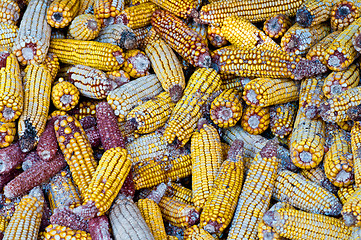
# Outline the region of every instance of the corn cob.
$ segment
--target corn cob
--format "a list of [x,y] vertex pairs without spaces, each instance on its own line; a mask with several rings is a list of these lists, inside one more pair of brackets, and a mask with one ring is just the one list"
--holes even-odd
[[151,2],[155,4],[161,8],[173,14],[178,17],[183,18],[187,18],[191,17],[193,18],[197,16],[198,14],[196,7],[196,0],[187,0],[179,2],[178,1],[162,0],[151,0]]
[[149,59],[145,53],[137,49],[133,49],[135,50],[130,50],[125,53],[125,60],[121,68],[133,78],[137,78],[149,75],[150,64],[150,60]]
[[52,27],[59,28],[63,28],[69,25],[78,12],[80,3],[80,1],[74,0],[54,0],[50,5],[48,9],[47,10],[47,20],[48,24]]
[[305,27],[311,27],[319,24],[323,22],[328,20],[330,17],[330,15],[333,4],[337,3],[338,0],[334,2],[335,1],[325,0],[306,0],[302,6],[297,10],[296,17],[296,21],[300,26]]
[[351,228],[352,232],[352,235],[351,233],[350,239],[355,240],[360,240],[361,238],[361,228],[359,227],[353,227]]
[[129,7],[122,11],[119,16],[115,17],[120,21],[116,20],[116,23],[122,23],[132,29],[136,29],[144,27],[150,24],[151,24],[152,15],[159,7],[155,4],[151,2],[146,2],[148,3],[143,3],[135,6]]
[[270,107],[270,126],[272,133],[276,136],[280,138],[284,138],[285,137],[291,133],[293,128],[293,123],[296,115],[296,111],[297,107],[295,102],[290,102],[288,103],[275,105]]
[[94,6],[93,4],[94,11],[94,15],[99,19],[105,19],[119,15],[120,12],[124,9],[125,1],[123,0],[94,0]]
[[281,40],[280,44],[283,50],[288,53],[292,55],[293,54],[299,55],[306,54],[310,48],[321,40],[325,37],[330,33],[330,26],[327,24],[322,24],[313,26],[308,28],[304,28],[300,26],[300,25],[296,23],[290,28],[288,30],[284,35]]
[[275,14],[284,14],[291,17],[295,15],[297,10],[303,2],[303,0],[295,0],[281,1],[271,2],[264,0],[247,0],[243,1],[231,0],[225,1],[219,1],[208,4],[202,7],[199,13],[199,21],[208,24],[219,26],[221,26],[225,18],[233,15],[237,15],[246,19],[252,22],[257,22],[266,20],[269,17]]
[[171,184],[167,190],[165,196],[171,197],[176,200],[184,203],[192,205],[192,190],[184,187],[182,185],[172,182],[171,183]]
[[58,56],[59,60],[64,63],[69,64],[80,64],[96,68],[100,70],[107,71],[111,71],[120,69],[120,65],[123,64],[124,60],[122,49],[115,45],[107,43],[103,43],[92,41],[88,41],[69,39],[52,39],[49,49],[49,52],[53,53]]
[[228,44],[228,42],[224,35],[222,34],[221,29],[221,28],[216,26],[208,25],[207,32],[207,38],[210,44],[217,48],[223,47],[224,46]]
[[214,70],[210,69],[200,68],[194,72],[190,78],[188,83],[184,91],[183,97],[178,102],[173,110],[169,121],[164,133],[164,138],[168,143],[172,143],[177,136],[177,140],[181,142],[183,146],[189,139],[196,126],[197,122],[201,116],[200,108],[204,105],[206,101],[210,96],[211,94],[219,89],[220,81],[219,77]]
[[10,53],[8,48],[4,47],[0,47],[0,57],[1,61],[0,68],[0,106],[0,122],[12,122],[16,120],[22,114],[23,110],[23,88],[20,74],[20,70],[19,65],[14,54]]
[[99,36],[94,41],[109,43],[113,44],[125,49],[132,49],[136,48],[137,43],[136,40],[136,36],[132,29],[122,24],[114,24],[104,28],[100,31]]
[[207,25],[198,23],[196,21],[192,21],[188,26],[201,36],[202,39],[204,44],[207,46],[208,46],[207,35]]
[[198,227],[197,225],[193,225],[192,227],[187,228],[184,232],[184,240],[214,240],[215,238],[210,234],[202,228]]
[[[40,137],[39,140],[36,151],[39,158],[45,161],[49,161],[54,157],[58,150],[58,145],[54,129],[54,123],[57,117],[55,116],[56,117],[51,117],[47,122],[44,131]],[[64,114],[65,116],[65,111]]]
[[359,188],[361,187],[361,170],[360,166],[361,158],[360,152],[361,142],[361,122],[357,121],[355,121],[353,127],[351,131],[351,148],[353,156],[354,171],[355,185],[358,189]]
[[307,179],[317,184],[325,189],[330,192],[334,194],[336,194],[338,188],[333,185],[326,176],[322,163],[317,167],[312,169],[306,170],[307,169],[302,169],[300,172],[301,175]]
[[4,216],[0,216],[0,237],[3,238],[4,233],[7,226],[9,222]]
[[51,85],[52,79],[50,73],[44,65],[29,65],[25,70],[26,74],[24,78],[24,109],[22,114],[19,119],[18,126],[18,132],[20,139],[20,145],[23,152],[28,152],[34,148],[45,128],[49,109],[51,92]]
[[20,9],[18,4],[17,1],[11,0],[4,0],[0,2],[0,22],[5,23],[10,25],[15,26],[18,21],[20,17]]
[[14,43],[13,50],[14,54],[17,56],[19,63],[23,65],[37,63],[42,63],[47,53],[49,45],[50,40],[51,28],[46,21],[46,10],[49,4],[49,0],[40,0],[38,1],[31,1],[27,7],[21,22],[17,37]]
[[128,73],[127,73],[122,70],[118,70],[116,71],[106,72],[107,78],[116,83],[116,87],[119,87],[130,81],[130,77]]
[[90,240],[92,239],[89,233],[79,230],[75,230],[71,228],[55,224],[53,224],[46,227],[45,230],[44,236],[44,240],[64,240],[68,239],[81,240]]
[[69,110],[69,114],[73,116],[77,119],[79,120],[87,116],[91,116],[95,117],[96,115],[96,106],[100,102],[92,99],[81,99],[79,103],[75,108],[70,111]]
[[2,46],[12,48],[13,46],[18,33],[19,28],[15,25],[8,24],[6,23],[1,23],[0,21],[0,46]]
[[321,120],[311,120],[306,117],[303,112],[299,109],[296,117],[290,141],[290,153],[292,162],[298,167],[304,169],[309,169],[314,168],[320,163],[322,159],[324,154],[325,134],[325,123]]
[[320,110],[320,106],[326,98],[325,97],[323,93],[322,88],[324,84],[324,76],[320,75],[322,76],[312,77],[314,78],[308,78],[302,81],[301,85],[299,101],[299,109],[307,118],[312,119],[319,117]]
[[91,237],[92,240],[104,240],[108,239],[110,240],[112,239],[110,229],[110,223],[108,217],[105,215],[102,216],[93,218],[89,220],[89,230]]
[[43,63],[47,68],[49,71],[53,81],[54,81],[55,78],[60,68],[59,60],[58,58],[55,54],[49,53],[44,60],[44,63]]
[[93,8],[93,7],[95,0],[80,0],[79,7],[78,16],[82,14],[89,13]]
[[332,7],[330,18],[331,27],[333,31],[342,31],[358,18],[360,17],[360,2],[356,0],[343,0],[345,1],[340,1]]
[[338,197],[344,206],[347,201],[353,194],[356,190],[355,186],[354,185],[350,185],[346,187],[343,187],[339,188],[338,192],[337,193]]
[[327,62],[326,61],[326,50],[337,37],[341,32],[340,31],[336,31],[329,34],[317,43],[311,47],[306,56],[307,59],[310,60],[317,60],[321,61],[324,66]]
[[132,30],[135,34],[137,42],[137,47],[142,50],[144,50],[147,44],[160,38],[160,37],[151,25],[148,25],[148,26]]
[[[228,239],[253,239],[257,237],[257,231],[258,225],[267,209],[270,201],[274,184],[276,178],[279,161],[276,157],[277,147],[276,142],[268,141],[261,151],[261,152],[256,155],[255,160],[251,165],[246,178],[238,201],[237,206],[228,237]],[[256,191],[253,189],[259,189]]]
[[313,61],[304,59],[299,57],[290,57],[287,53],[280,51],[257,49],[245,49],[243,48],[239,49],[231,46],[218,49],[212,53],[212,67],[221,73],[234,74],[238,76],[245,77],[291,78],[295,80],[301,80],[302,78],[320,74],[326,71],[326,67],[317,60]]
[[192,65],[196,67],[210,67],[211,60],[208,47],[204,43],[203,38],[196,32],[190,28],[184,23],[179,19],[172,14],[166,11],[160,10],[156,10],[152,17],[152,26],[156,31],[175,51]]
[[2,167],[0,169],[0,174],[3,175],[8,174],[16,170],[16,169],[23,161],[26,155],[26,154],[22,152],[20,146],[19,141],[18,141],[5,148],[1,148],[0,151],[0,163]]
[[262,107],[260,107],[246,106],[243,114],[241,120],[241,125],[244,130],[249,133],[254,135],[258,135],[262,133],[269,127],[270,121],[270,114],[269,107],[260,108]]
[[357,43],[357,32],[361,25],[361,19],[358,19],[351,24],[343,31],[338,35],[334,41],[330,44],[326,50],[325,60],[328,68],[334,71],[339,71],[347,69],[359,55],[357,49],[353,43],[355,40]]
[[247,20],[238,16],[234,15],[225,19],[221,28],[221,32],[226,39],[233,45],[239,48],[250,48],[254,49],[275,50],[281,50],[280,46],[269,37],[265,33],[260,30],[254,25]]
[[239,90],[237,91],[243,92],[244,90],[245,85],[249,83],[252,79],[244,77],[233,77],[229,79],[222,79],[222,74],[219,74],[222,80],[220,88],[223,90],[232,89]]
[[297,240],[326,239],[330,239],[334,240],[339,239],[348,239],[351,235],[351,229],[346,226],[342,220],[320,214],[310,213],[305,212],[291,208],[282,208],[276,211],[269,211],[265,214],[263,218],[266,224],[270,226],[279,234],[284,237],[293,239]]
[[264,23],[263,30],[269,37],[270,37],[274,39],[281,38],[285,33],[291,26],[291,22],[288,16],[287,16],[283,14],[278,14],[270,16]]
[[78,104],[79,98],[79,92],[77,88],[71,83],[66,81],[61,80],[63,81],[58,82],[57,84],[53,86],[52,90],[51,95],[52,102],[56,108],[62,110],[67,111],[72,109]]
[[3,123],[5,122],[0,122],[0,148],[4,148],[9,146],[14,140],[16,132],[16,127],[15,122],[11,122]]
[[[182,93],[185,87],[185,80],[183,72],[180,63],[177,58],[175,54],[168,44],[163,41],[160,39],[149,43],[145,48],[145,52],[149,58],[152,64],[153,69],[158,78],[162,85],[163,89],[169,93],[173,102],[177,102],[182,96]],[[149,31],[154,31],[153,28]]]
[[61,206],[56,209],[55,209],[50,217],[50,221],[49,224],[55,224],[74,229],[74,230],[89,231],[88,226],[88,221],[85,220],[73,212],[71,208],[67,206]]
[[32,189],[29,194],[24,196],[21,200],[14,213],[5,231],[3,239],[6,240],[18,239],[20,240],[24,239],[29,240],[36,240],[40,225],[41,218],[43,213],[44,199],[42,191],[39,187],[35,187],[37,188]]
[[150,2],[150,0],[130,0],[130,6],[134,6],[144,3]]
[[73,117],[66,115],[62,116],[59,116],[55,122],[54,127],[59,145],[70,168],[74,182],[79,188],[82,199],[85,199],[87,195],[87,190],[91,182],[91,180],[96,170],[97,164],[94,158],[92,149],[88,140],[85,135],[85,133],[78,120]]
[[[352,120],[353,121],[360,121],[361,119],[361,105],[358,105],[354,106],[347,110],[347,114],[348,118]],[[345,121],[348,122],[350,121]]]
[[118,116],[118,121],[121,122],[125,121],[127,116],[132,109],[138,105],[142,104],[145,98],[151,98],[159,94],[162,90],[161,85],[155,74],[151,74],[144,77],[139,78],[109,92],[107,99],[108,102],[112,107],[116,116]]
[[91,40],[97,37],[100,33],[101,28],[101,24],[100,22],[94,15],[90,14],[81,14],[74,18],[69,27],[68,32],[72,38],[76,39],[77,40]]

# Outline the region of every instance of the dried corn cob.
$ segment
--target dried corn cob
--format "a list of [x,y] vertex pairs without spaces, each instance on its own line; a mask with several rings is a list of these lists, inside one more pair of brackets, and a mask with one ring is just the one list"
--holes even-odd
[[0,22],[15,26],[18,21],[20,17],[20,9],[18,4],[17,1],[11,0],[4,0],[0,2]]
[[8,122],[6,123],[0,122],[0,148],[4,148],[9,146],[14,140],[16,132],[16,127],[15,122]]
[[[256,155],[255,160],[251,165],[246,178],[238,201],[237,206],[228,237],[228,239],[252,239],[256,238],[258,225],[267,209],[270,201],[274,184],[277,174],[277,170],[279,162],[276,157],[277,147],[276,142],[268,141],[261,151],[261,152]],[[259,189],[259,191],[254,191],[254,189]]]
[[164,134],[164,138],[168,143],[172,143],[176,138],[183,146],[188,141],[190,137],[196,126],[197,122],[200,118],[202,113],[201,113],[200,109],[211,95],[211,94],[219,89],[220,81],[219,77],[215,71],[211,69],[199,68],[194,72],[190,78],[188,83],[184,91],[183,97],[179,100],[174,109],[171,115],[168,125],[165,130]]
[[90,14],[81,14],[74,18],[69,27],[68,32],[72,38],[76,39],[77,40],[91,40],[95,38],[99,35],[101,28],[101,24],[100,22],[94,15]]
[[[136,37],[137,45],[139,49],[143,50],[147,44],[149,42],[144,42],[144,41],[146,37],[152,28],[154,33],[155,32],[153,27],[149,25],[144,27],[135,29],[133,31]],[[156,36],[157,36],[157,34],[153,35]]]
[[161,37],[181,56],[191,64],[196,67],[209,67],[211,62],[208,47],[204,43],[203,38],[199,34],[189,27],[179,19],[172,14],[166,11],[160,10],[156,10],[152,17],[152,26]]
[[[160,36],[152,26],[148,26],[150,27],[145,27],[146,30],[147,28],[145,35],[140,41],[138,40],[138,48],[145,50],[146,46],[151,43],[154,42],[162,38]],[[138,29],[134,30],[135,31]],[[138,37],[136,38],[138,39]]]
[[50,160],[54,157],[58,150],[58,145],[54,129],[54,123],[57,118],[56,115],[55,117],[51,117],[47,122],[44,131],[40,137],[39,140],[36,151],[39,158],[45,161],[49,161]]
[[193,21],[189,24],[188,25],[189,27],[199,34],[199,37],[200,35],[202,39],[204,44],[207,46],[208,46],[207,35],[207,25],[198,23],[199,22]]
[[[185,87],[185,80],[183,72],[180,63],[172,49],[162,40],[160,39],[155,41],[151,42],[145,47],[145,51],[151,62],[154,71],[162,85],[163,89],[169,93],[173,102],[177,102],[182,96],[182,93]],[[154,31],[153,28],[149,31]]]
[[89,230],[92,240],[110,240],[112,239],[111,234],[110,223],[108,217],[105,215],[102,216],[93,218],[89,220]]
[[222,74],[219,74],[222,80],[220,88],[223,90],[230,89],[235,89],[241,92],[245,91],[244,90],[245,85],[249,83],[249,82],[254,79],[243,77],[233,77],[229,79],[222,79]]
[[74,182],[79,188],[82,199],[85,199],[87,195],[87,190],[91,182],[91,180],[96,170],[97,163],[93,156],[93,152],[87,138],[86,139],[85,133],[78,120],[73,117],[66,115],[62,116],[59,116],[55,122],[54,127],[59,145],[70,168]]
[[306,54],[310,48],[321,40],[325,37],[330,33],[330,26],[327,24],[321,24],[306,28],[301,27],[300,25],[296,23],[290,28],[288,30],[284,35],[281,40],[281,46],[284,51],[290,54],[294,54],[299,55]]
[[130,77],[128,73],[127,73],[122,70],[116,70],[118,71],[106,72],[107,76],[107,78],[114,82],[116,84],[116,88],[121,86],[130,81]]
[[336,124],[342,129],[346,131],[350,132],[353,126],[353,121],[349,120],[350,121],[337,122]]
[[224,46],[228,44],[228,42],[224,35],[222,34],[221,29],[221,28],[216,26],[208,25],[207,32],[207,38],[209,42],[210,43],[215,47],[219,48]]
[[199,20],[204,23],[219,26],[221,26],[225,18],[229,17],[227,16],[237,15],[246,19],[252,22],[257,22],[266,20],[269,17],[275,14],[284,14],[291,17],[295,15],[297,10],[303,2],[302,0],[294,0],[271,2],[264,0],[247,0],[243,1],[231,0],[225,1],[219,1],[208,4],[203,6],[199,13]]
[[144,27],[150,24],[151,23],[152,15],[159,7],[155,4],[151,2],[146,2],[148,3],[143,3],[135,6],[129,7],[122,11],[119,16],[115,17],[120,21],[116,20],[116,23],[122,23],[132,29],[136,29]]
[[72,109],[78,104],[79,98],[79,92],[76,86],[75,87],[72,83],[65,81],[64,82],[62,78],[57,84],[53,86],[52,90],[51,95],[52,102],[57,109],[67,111]]
[[81,99],[79,103],[75,108],[70,111],[69,110],[69,114],[73,116],[77,119],[79,120],[87,116],[91,116],[95,117],[96,115],[96,106],[100,102],[92,99]]
[[151,98],[159,94],[162,90],[161,85],[155,74],[151,74],[144,77],[139,78],[111,91],[110,92],[107,97],[107,101],[112,107],[116,116],[118,116],[118,121],[121,122],[125,121],[127,116],[132,109],[137,106],[143,103],[146,98]]
[[307,179],[319,185],[327,190],[332,193],[335,194],[337,193],[337,187],[334,186],[329,180],[326,176],[322,163],[318,167],[307,170],[306,169],[302,169],[299,173]]
[[307,59],[310,60],[318,60],[322,62],[324,64],[326,64],[326,50],[337,37],[341,32],[340,31],[336,31],[329,34],[317,43],[311,47],[306,56]]
[[326,0],[308,0],[303,2],[305,3],[297,10],[296,17],[296,21],[300,26],[305,27],[311,27],[321,23],[328,20],[330,17],[331,10],[334,3],[334,1]]
[[79,7],[78,16],[82,14],[90,12],[91,9],[93,9],[93,7],[95,0],[80,0]]
[[353,194],[348,198],[343,207],[342,212],[341,211],[345,224],[348,226],[354,226],[360,227],[361,225],[361,214],[359,204],[360,206],[361,197],[360,188],[357,188]]
[[320,111],[319,107],[323,102],[326,99],[323,93],[322,88],[324,84],[324,76],[321,75],[316,77],[310,78],[308,78],[302,81],[301,85],[299,101],[299,109],[307,118],[312,119],[319,117],[319,113]]
[[276,39],[282,37],[285,33],[291,26],[291,22],[288,16],[287,16],[283,14],[277,14],[271,16],[264,22],[263,31],[270,37],[274,39]]
[[51,87],[52,79],[50,73],[45,65],[35,65],[31,64],[25,70],[26,74],[24,78],[24,109],[22,114],[19,119],[18,126],[18,132],[20,139],[20,145],[23,152],[28,152],[34,148],[45,128],[49,109],[51,92]]
[[176,16],[181,18],[196,17],[198,14],[196,7],[196,1],[194,0],[187,0],[179,2],[178,1],[162,0],[151,0],[151,2],[155,4],[161,8],[175,15]]
[[42,63],[47,53],[49,45],[50,40],[51,28],[46,21],[46,11],[50,0],[39,0],[37,1],[31,1],[27,7],[21,22],[18,34],[13,47],[13,51],[22,65],[37,63]]
[[292,162],[298,167],[304,169],[309,169],[314,168],[320,163],[322,159],[324,154],[325,134],[325,124],[321,119],[315,120],[311,120],[307,118],[304,114],[301,109],[299,109],[296,117],[290,141],[290,153]]
[[320,74],[326,71],[328,69],[317,60],[313,61],[304,59],[299,57],[290,57],[287,53],[280,51],[257,49],[239,49],[231,46],[218,49],[212,53],[212,67],[221,73],[234,74],[243,77],[257,77],[280,78],[291,78],[297,80],[301,80],[302,78]]
[[360,2],[356,0],[344,0],[339,2],[333,6],[330,15],[330,19],[331,27],[333,31],[342,31],[358,18],[360,17]]
[[13,46],[18,33],[19,28],[15,25],[11,25],[6,23],[1,23],[0,21],[0,46],[2,46],[12,48]]
[[280,46],[269,37],[262,31],[260,30],[254,25],[244,18],[234,15],[225,19],[221,28],[221,33],[230,43],[239,48],[246,48],[270,50],[281,50]]
[[116,45],[127,50],[136,48],[137,43],[135,34],[131,28],[122,24],[113,24],[102,29],[99,34],[95,41],[109,43]]
[[137,49],[133,49],[135,50],[130,50],[125,53],[125,60],[122,66],[123,70],[131,76],[129,77],[137,78],[149,75],[150,64],[150,60],[149,59],[145,53]]
[[215,238],[210,234],[202,228],[198,227],[197,225],[193,225],[192,227],[187,228],[184,232],[184,240],[214,240]]
[[355,185],[357,188],[361,188],[361,170],[360,166],[361,160],[361,155],[360,151],[361,145],[361,122],[357,121],[355,121],[351,131],[351,146],[353,157]]
[[94,6],[93,4],[94,11],[94,15],[99,19],[105,19],[119,15],[120,11],[121,11],[124,9],[125,1],[123,0],[94,0]]
[[90,240],[92,239],[89,233],[79,230],[75,230],[71,228],[55,224],[53,224],[46,227],[45,230],[44,236],[44,240],[64,240],[68,239],[81,240]]
[[258,135],[262,133],[269,127],[270,121],[270,114],[269,107],[263,107],[265,108],[260,107],[246,106],[244,110],[244,112],[241,119],[241,125],[244,130],[249,133],[254,135]]
[[192,204],[192,190],[184,187],[182,185],[172,182],[171,183],[171,184],[167,190],[165,197],[166,196],[171,197],[176,200],[187,204]]
[[291,133],[293,128],[293,123],[296,116],[296,111],[297,107],[295,102],[290,102],[288,103],[275,105],[270,107],[270,126],[272,133],[276,136],[280,138],[284,138],[285,137]]
[[69,25],[78,12],[80,3],[80,1],[74,0],[54,0],[50,5],[48,9],[47,10],[47,20],[48,24],[52,27],[59,28],[63,28]]
[[49,53],[44,60],[44,64],[48,69],[52,78],[53,82],[60,68],[59,60],[57,56],[55,54]]
[[347,202],[347,201],[353,194],[356,190],[355,186],[354,185],[350,185],[346,187],[341,187],[338,191],[337,193],[338,197],[343,205]]
[[19,141],[18,141],[5,148],[0,149],[0,163],[2,167],[0,169],[0,174],[3,175],[8,174],[16,170],[16,169],[23,161],[26,155],[26,154],[22,152],[20,146]]
[[103,43],[92,41],[88,41],[69,39],[52,39],[49,49],[49,52],[53,53],[58,56],[59,60],[64,63],[69,64],[82,64],[87,66],[96,68],[100,70],[107,71],[111,71],[120,69],[120,65],[123,64],[124,60],[122,49],[115,45],[107,43]]

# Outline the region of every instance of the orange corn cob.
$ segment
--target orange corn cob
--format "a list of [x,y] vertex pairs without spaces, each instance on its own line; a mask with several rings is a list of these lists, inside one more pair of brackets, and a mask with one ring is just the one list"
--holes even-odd
[[208,25],[207,32],[207,38],[209,42],[212,45],[217,48],[218,48],[222,47],[228,44],[228,42],[224,35],[222,34],[221,29],[221,28],[216,26]]
[[149,74],[150,63],[151,64],[149,59],[145,53],[137,49],[133,49],[135,50],[128,50],[125,54],[125,60],[121,68],[133,78],[137,78],[145,76]]
[[0,2],[0,14],[1,12],[0,18],[0,22],[2,22],[11,25],[16,25],[20,17],[20,9],[18,4],[17,1],[13,0],[4,0]]
[[64,82],[62,78],[57,84],[53,86],[51,96],[53,105],[58,109],[61,110],[68,111],[72,109],[78,104],[79,98],[79,91],[72,83],[65,81]]
[[338,0],[334,1],[330,0],[306,0],[302,6],[297,10],[296,17],[296,21],[300,26],[305,27],[309,27],[314,26],[328,20],[330,17],[331,10],[334,3],[338,1]]
[[332,7],[330,18],[331,27],[333,31],[342,31],[358,18],[359,18],[361,14],[360,9],[361,5],[359,1],[355,0],[342,0],[344,1],[340,1]]
[[337,193],[338,197],[343,205],[345,205],[345,204],[349,198],[353,195],[356,190],[355,186],[354,185],[350,185],[346,187],[343,187],[339,188],[338,192]]
[[97,37],[101,29],[101,24],[100,22],[94,15],[90,14],[81,14],[74,18],[71,23],[69,27],[68,32],[72,38],[76,39],[77,40],[92,40]]
[[221,78],[221,84],[220,88],[223,90],[229,89],[233,89],[233,88],[239,91],[243,92],[244,90],[245,85],[249,83],[249,82],[254,79],[243,77],[233,77],[229,79],[222,79],[222,74],[219,74]]
[[285,33],[291,26],[291,22],[288,16],[287,16],[283,14],[278,14],[271,16],[264,22],[263,31],[270,37],[274,39],[276,39],[282,37]]
[[357,121],[354,121],[354,126],[352,127],[351,134],[351,146],[353,157],[354,171],[355,185],[358,189],[359,188],[361,187],[361,167],[360,169],[361,157],[360,151],[361,145],[361,122]]
[[16,133],[16,127],[15,122],[5,122],[7,123],[0,122],[0,148],[4,148],[7,147],[14,141]]
[[59,61],[58,57],[55,54],[49,53],[46,57],[44,61],[44,65],[48,68],[49,71],[53,81],[54,81],[55,78],[60,68]]
[[207,35],[207,25],[198,23],[196,21],[192,21],[188,26],[201,36],[202,39],[204,44],[207,46],[208,46]]
[[271,106],[270,109],[270,126],[272,133],[276,136],[280,138],[284,138],[292,132],[294,119],[295,120],[297,107],[295,102],[292,102],[288,103]]
[[47,10],[47,20],[48,24],[52,27],[59,28],[63,28],[69,25],[78,12],[79,8],[79,5],[80,1],[76,0],[54,0],[50,5],[48,9]]
[[119,16],[116,16],[120,20],[116,20],[116,23],[122,23],[132,29],[136,29],[144,27],[150,24],[151,24],[152,18],[153,13],[159,8],[157,5],[151,2],[146,2],[148,3],[143,3],[138,5],[129,7],[122,11]]
[[264,132],[268,127],[270,123],[270,116],[269,107],[263,107],[265,108],[260,107],[246,106],[244,112],[242,116],[241,123],[242,128],[249,133],[254,135],[258,135]]
[[18,33],[19,28],[15,25],[11,25],[7,23],[1,23],[0,21],[0,46],[2,46],[12,48],[13,46]]
[[318,60],[322,62],[324,64],[326,64],[326,50],[337,37],[341,32],[340,31],[336,31],[329,34],[317,43],[311,47],[306,56],[307,59],[310,60]]

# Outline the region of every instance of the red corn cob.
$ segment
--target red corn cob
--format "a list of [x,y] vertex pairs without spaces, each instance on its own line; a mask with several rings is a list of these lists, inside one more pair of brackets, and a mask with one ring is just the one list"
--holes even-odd
[[39,156],[36,151],[33,151],[28,154],[27,155],[24,159],[22,165],[22,170],[25,171],[29,169],[34,165],[38,163],[43,161]]
[[53,117],[48,120],[44,131],[40,137],[39,140],[36,151],[38,155],[41,159],[45,161],[49,161],[54,157],[57,152],[58,148],[58,145],[54,129],[54,123],[57,118]]
[[76,214],[67,206],[62,206],[55,209],[54,212],[50,218],[51,225],[52,224],[56,224],[67,227],[71,228],[75,230],[89,231],[88,226],[88,221],[85,220]]
[[95,148],[100,146],[101,144],[101,139],[99,131],[97,127],[95,126],[92,127],[84,130],[87,137],[92,148]]
[[1,149],[0,150],[0,174],[4,174],[8,173],[12,171],[22,162],[26,155],[26,153],[23,153],[20,148],[19,142],[15,142],[17,143],[14,143],[8,147]]
[[83,118],[79,120],[79,121],[83,128],[85,130],[90,128],[96,126],[96,119],[92,116],[87,116]]
[[110,226],[108,218],[106,215],[104,215],[102,216],[93,218],[89,220],[89,230],[92,240],[110,240],[112,239],[109,229],[110,231]]

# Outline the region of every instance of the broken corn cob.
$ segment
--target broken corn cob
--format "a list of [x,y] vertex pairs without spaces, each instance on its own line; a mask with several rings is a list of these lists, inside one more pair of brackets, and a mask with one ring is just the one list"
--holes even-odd
[[208,25],[207,32],[207,38],[210,44],[217,48],[223,47],[224,46],[228,44],[228,42],[224,35],[221,32],[221,28],[216,26]]

